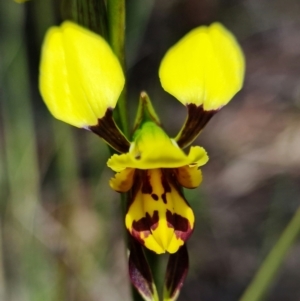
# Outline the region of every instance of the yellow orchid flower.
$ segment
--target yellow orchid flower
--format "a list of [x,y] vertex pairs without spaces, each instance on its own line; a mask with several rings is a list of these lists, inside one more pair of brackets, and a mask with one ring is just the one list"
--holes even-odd
[[159,75],[163,88],[187,107],[188,117],[178,135],[173,139],[165,133],[146,93],[142,92],[131,143],[120,131],[113,120],[112,111],[124,86],[125,80],[121,66],[106,41],[96,34],[76,24],[67,21],[58,27],[53,27],[48,31],[43,46],[40,70],[40,89],[44,100],[51,113],[57,118],[72,125],[90,130],[97,134],[121,154],[114,154],[106,164],[117,173],[110,181],[110,186],[119,193],[128,192],[129,198],[125,220],[126,227],[132,236],[147,248],[159,254],[165,252],[176,253],[192,233],[194,226],[194,215],[183,194],[182,187],[189,188],[198,187],[203,179],[199,168],[209,160],[203,147],[192,146],[187,154],[182,150],[196,138],[209,119],[239,91],[243,83],[244,69],[244,60],[242,52],[232,34],[219,23],[215,23],[208,27],[202,26],[193,30],[168,51],[162,61],[159,71]]
[[40,91],[49,110],[56,118],[77,127],[92,131],[102,138],[120,154],[113,154],[106,164],[117,174],[110,180],[110,187],[120,193],[127,193],[127,209],[125,219],[125,224],[132,238],[130,239],[129,274],[132,282],[145,300],[158,301],[158,295],[147,261],[143,253],[142,246],[158,254],[170,252],[164,288],[164,300],[176,300],[188,269],[188,255],[185,243],[194,230],[195,216],[183,193],[183,188],[193,189],[199,186],[203,180],[200,167],[207,163],[208,157],[205,150],[199,146],[192,146],[188,152],[182,150],[192,143],[213,115],[226,105],[241,88],[243,83],[245,64],[242,52],[233,35],[220,24],[216,22],[210,26],[201,26],[191,31],[169,50],[164,57],[159,68],[159,76],[163,88],[187,107],[188,113],[186,121],[175,138],[170,138],[164,130],[147,94],[142,91],[133,131],[133,135],[129,141],[119,129],[113,119],[113,112],[125,83],[125,78],[118,60],[105,40],[98,35],[72,22],[66,21],[61,26],[49,28],[44,41],[40,67]]
[[190,188],[198,187],[203,179],[199,167],[203,165],[209,160],[204,148],[198,146],[192,147],[188,155],[182,151],[174,140],[169,138],[162,128],[157,124],[157,120],[147,120],[152,108],[148,96],[142,92],[140,105],[144,110],[139,110],[141,114],[141,125],[135,133],[128,153],[112,156],[106,164],[118,174],[110,180],[110,187],[119,192],[126,192],[131,190],[131,195],[125,220],[125,224],[131,235],[149,249],[159,254],[164,252],[175,253],[189,237],[194,227],[194,214],[184,197],[181,187]]

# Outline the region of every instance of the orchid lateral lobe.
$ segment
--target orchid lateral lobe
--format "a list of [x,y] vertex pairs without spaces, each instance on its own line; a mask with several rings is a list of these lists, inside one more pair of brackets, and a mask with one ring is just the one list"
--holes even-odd
[[119,129],[116,124],[113,118],[113,110],[108,108],[103,118],[98,119],[98,124],[94,126],[92,126],[86,127],[90,130],[99,136],[103,139],[113,148],[117,151],[121,153],[124,153],[128,151],[130,146],[130,143]]

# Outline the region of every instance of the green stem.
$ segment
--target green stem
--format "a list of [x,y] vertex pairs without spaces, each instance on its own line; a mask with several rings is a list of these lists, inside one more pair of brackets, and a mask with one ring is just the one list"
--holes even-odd
[[[125,57],[124,53],[125,45],[125,0],[108,0],[107,3],[108,29],[109,40],[111,47],[118,58],[125,74],[125,65]],[[126,87],[124,87],[123,91],[119,98],[115,112],[116,112],[115,118],[120,127],[126,136],[128,137],[127,107],[126,104]]]
[[[125,0],[110,0],[107,2],[107,6],[109,41],[111,46],[114,52],[118,58],[125,73],[125,40]],[[128,127],[127,117],[126,94],[126,86],[125,86],[120,96],[118,101],[117,106],[114,112],[116,121],[119,125],[124,134],[128,137],[129,132]],[[135,289],[132,285],[132,297],[134,301],[142,301],[143,299]],[[128,196],[123,193],[121,197],[123,206],[123,217],[125,217],[126,211],[126,199]],[[125,236],[127,239],[127,231],[126,230]]]
[[275,277],[276,277],[277,273],[288,253],[293,244],[300,233],[300,206],[295,214],[285,229],[278,241],[262,264],[260,268],[252,281],[239,301],[257,301],[262,300],[265,295],[272,284]]

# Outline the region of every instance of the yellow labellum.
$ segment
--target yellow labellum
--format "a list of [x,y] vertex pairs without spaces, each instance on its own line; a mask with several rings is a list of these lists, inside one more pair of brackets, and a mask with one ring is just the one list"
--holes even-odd
[[116,57],[105,40],[98,35],[74,23],[68,21],[63,23],[60,27],[53,27],[48,30],[43,46],[40,68],[40,90],[43,98],[50,112],[58,119],[75,126],[80,127],[84,127],[96,125],[99,119],[103,117],[108,108],[114,108],[124,85],[125,80],[122,69]]
[[145,183],[142,184],[127,212],[125,220],[126,227],[133,236],[141,242],[144,246],[158,254],[167,252],[174,253],[181,247],[192,232],[194,225],[194,215],[192,210],[185,201],[172,184],[162,181],[163,177],[161,169],[153,169],[147,171],[147,181],[146,185],[149,189],[145,189]]
[[185,105],[192,103],[198,106],[203,105],[204,110],[216,110],[228,103],[231,99],[242,87],[245,66],[244,57],[241,49],[233,35],[219,23],[215,23],[208,27],[202,26],[193,30],[184,37],[167,52],[160,65],[159,74],[160,80],[163,88]]

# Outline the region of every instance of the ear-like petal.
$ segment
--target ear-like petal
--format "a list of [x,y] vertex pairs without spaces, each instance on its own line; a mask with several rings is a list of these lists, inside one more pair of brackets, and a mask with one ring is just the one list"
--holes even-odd
[[244,76],[244,56],[237,42],[231,33],[218,23],[215,23],[208,27],[202,26],[193,30],[184,37],[167,52],[161,63],[159,71],[159,75],[161,82],[163,88],[185,105],[189,104],[202,105],[205,111],[216,110],[227,104],[234,95],[241,89]]
[[40,68],[40,90],[44,100],[51,113],[58,119],[75,126],[80,127],[86,127],[98,124],[98,120],[104,116],[108,108],[114,108],[124,85],[125,80],[122,69],[116,57],[104,39],[98,35],[74,23],[68,21],[63,23],[60,27],[53,27],[48,30],[43,46]]

